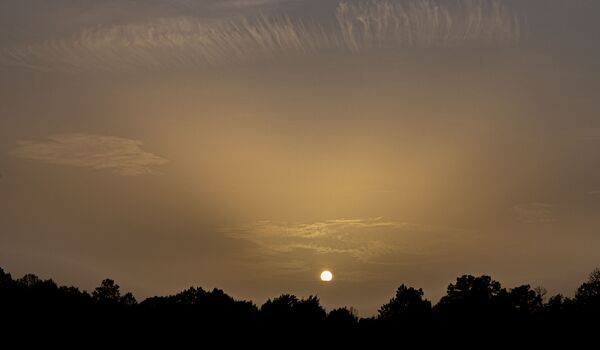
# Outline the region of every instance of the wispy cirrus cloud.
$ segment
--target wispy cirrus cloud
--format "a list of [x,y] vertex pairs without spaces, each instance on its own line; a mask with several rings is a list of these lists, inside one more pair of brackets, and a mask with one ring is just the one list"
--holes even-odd
[[17,148],[10,152],[13,156],[20,158],[44,162],[44,163],[64,165],[95,169],[110,169],[114,174],[124,176],[133,176],[156,173],[153,167],[167,164],[167,160],[154,154],[141,150],[142,141],[110,136],[76,133],[51,136],[47,140],[39,141],[20,141]]
[[308,250],[320,254],[344,254],[363,262],[377,263],[383,257],[403,252],[413,254],[418,254],[420,249],[449,239],[452,234],[463,231],[424,225],[385,220],[380,217],[364,219],[337,219],[308,223],[289,223],[266,221],[261,221],[232,228],[226,228],[221,230],[230,237],[245,240],[253,243],[267,255],[275,253],[287,253],[297,250]]
[[214,3],[211,7],[220,8],[228,8],[241,9],[251,7],[255,7],[275,4],[280,2],[291,1],[289,0],[222,0]]
[[530,203],[523,203],[512,206],[518,220],[525,223],[537,223],[550,222],[555,221],[555,217],[553,215],[553,205],[547,203],[534,202]]
[[[33,69],[55,71],[88,71],[180,68],[232,63],[268,58],[314,54],[332,51],[362,53],[377,49],[397,49],[470,45],[502,45],[517,43],[523,36],[523,21],[499,0],[459,1],[453,5],[441,0],[411,0],[403,1],[373,0],[358,2],[340,2],[335,13],[324,23],[285,15],[273,16],[263,15],[222,19],[209,21],[192,17],[167,18],[146,22],[88,28],[71,37],[38,43],[21,45],[4,50],[0,56],[3,61]],[[242,4],[247,2],[228,1],[229,5]]]

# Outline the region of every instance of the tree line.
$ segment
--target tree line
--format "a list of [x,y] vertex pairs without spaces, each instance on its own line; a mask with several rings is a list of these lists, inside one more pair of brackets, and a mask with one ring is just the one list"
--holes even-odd
[[3,321],[10,320],[12,328],[31,329],[60,329],[64,331],[76,329],[82,332],[128,333],[134,329],[152,334],[196,334],[201,331],[208,335],[228,329],[232,334],[271,338],[299,332],[311,337],[344,335],[344,339],[363,339],[377,334],[378,340],[383,336],[402,335],[413,338],[435,330],[438,334],[459,334],[476,330],[478,334],[497,333],[501,330],[532,335],[532,331],[564,331],[598,325],[600,318],[600,269],[594,270],[576,290],[574,297],[566,297],[560,294],[549,297],[543,288],[532,288],[529,284],[507,289],[489,276],[462,275],[448,285],[446,294],[435,305],[424,297],[423,290],[401,284],[391,299],[380,307],[376,316],[360,318],[352,307],[345,307],[325,311],[317,296],[302,298],[289,294],[270,299],[260,306],[250,301],[236,300],[220,289],[206,290],[200,287],[192,287],[173,295],[149,297],[139,303],[131,293],[123,293],[117,283],[107,278],[91,293],[74,287],[60,286],[50,279],[44,281],[31,273],[16,279],[0,268],[0,311]]

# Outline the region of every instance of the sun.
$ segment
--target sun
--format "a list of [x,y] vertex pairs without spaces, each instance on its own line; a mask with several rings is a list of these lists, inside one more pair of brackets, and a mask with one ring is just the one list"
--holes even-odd
[[333,279],[333,275],[331,271],[327,270],[326,270],[322,272],[320,276],[321,280],[325,282],[329,282]]

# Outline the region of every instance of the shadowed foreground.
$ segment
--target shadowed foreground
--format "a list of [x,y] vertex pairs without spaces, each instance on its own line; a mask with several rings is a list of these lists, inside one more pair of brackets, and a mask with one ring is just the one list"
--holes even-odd
[[59,286],[51,280],[42,280],[30,273],[17,280],[0,268],[0,305],[3,335],[13,332],[50,336],[54,339],[74,339],[82,336],[99,341],[118,337],[137,342],[207,340],[216,338],[223,343],[237,343],[273,345],[290,345],[320,341],[331,344],[360,345],[395,341],[410,342],[417,341],[421,344],[454,342],[458,338],[468,346],[470,341],[487,338],[496,344],[515,345],[514,340],[550,343],[559,340],[571,342],[593,336],[600,317],[600,269],[593,270],[586,282],[577,288],[574,299],[558,295],[547,298],[545,290],[524,285],[508,289],[488,276],[462,276],[448,286],[446,295],[435,305],[425,299],[423,291],[402,284],[388,303],[381,306],[376,317],[359,318],[353,308],[339,308],[326,312],[316,295],[303,299],[287,294],[269,300],[260,307],[249,301],[235,300],[219,289],[208,290],[192,287],[175,295],[151,297],[138,303],[131,293],[123,293],[113,280],[106,279],[91,294],[74,287]]

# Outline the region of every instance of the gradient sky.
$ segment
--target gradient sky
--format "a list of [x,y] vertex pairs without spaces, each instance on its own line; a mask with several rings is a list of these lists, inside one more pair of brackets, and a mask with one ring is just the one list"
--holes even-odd
[[[326,307],[355,306],[363,317],[374,314],[401,283],[424,288],[427,297],[436,302],[448,284],[461,274],[489,274],[507,286],[527,283],[569,296],[594,267],[600,266],[600,110],[600,2],[595,0],[369,1],[287,0],[2,0],[0,8],[0,266],[17,276],[30,272],[90,290],[107,276],[138,297],[174,293],[190,286],[219,287],[235,297],[260,302],[285,292],[303,296],[317,293]],[[326,285],[317,279],[324,268],[334,271],[334,281]]]

